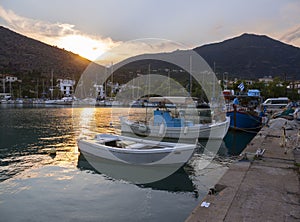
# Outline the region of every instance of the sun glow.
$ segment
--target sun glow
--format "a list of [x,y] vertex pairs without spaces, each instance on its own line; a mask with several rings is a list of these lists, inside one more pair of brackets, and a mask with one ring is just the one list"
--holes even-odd
[[101,39],[94,39],[86,36],[80,35],[68,35],[66,36],[60,37],[60,39],[56,43],[58,47],[63,48],[74,53],[76,53],[88,59],[93,61],[105,52],[111,47],[112,43],[110,42],[106,42]]

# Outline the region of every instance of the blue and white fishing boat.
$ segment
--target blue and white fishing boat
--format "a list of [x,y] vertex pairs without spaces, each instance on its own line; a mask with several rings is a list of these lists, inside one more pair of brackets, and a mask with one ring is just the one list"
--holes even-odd
[[198,123],[186,118],[185,119],[184,111],[182,114],[179,110],[174,116],[169,109],[165,107],[166,108],[158,108],[153,111],[153,119],[147,122],[135,121],[130,120],[125,116],[120,117],[121,128],[121,132],[126,135],[130,134],[134,134],[140,136],[144,136],[156,138],[175,139],[196,139],[194,138],[207,139],[209,138],[214,139],[223,139],[227,132],[228,131],[230,118],[224,115],[224,119],[219,121],[213,121],[206,123]]

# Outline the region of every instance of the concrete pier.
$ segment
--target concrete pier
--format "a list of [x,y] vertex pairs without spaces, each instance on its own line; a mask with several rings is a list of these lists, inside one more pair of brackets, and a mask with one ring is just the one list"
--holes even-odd
[[[288,121],[281,119],[273,121],[269,127],[264,127],[248,145],[242,154],[245,158],[231,165],[229,169],[210,192],[191,213],[185,222],[206,221],[226,221],[230,222],[235,221],[300,221],[300,195],[299,178],[300,150],[296,148],[300,145],[299,126],[293,121]],[[262,156],[256,155],[258,149],[265,150]],[[209,203],[208,208],[200,204],[204,202]],[[284,137],[284,131],[282,127],[286,128]]]

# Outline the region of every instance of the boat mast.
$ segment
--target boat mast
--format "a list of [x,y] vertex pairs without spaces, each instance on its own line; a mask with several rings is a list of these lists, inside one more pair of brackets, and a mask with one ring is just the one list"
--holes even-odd
[[[107,91],[107,79],[106,79],[105,80],[104,83],[104,95],[105,93],[104,97],[105,95],[105,99],[106,101]],[[106,78],[107,75],[107,68],[105,65],[105,77]]]
[[12,97],[12,90],[11,79],[9,82],[9,87],[10,97]]
[[133,73],[132,86],[132,100],[134,100],[134,86],[135,88],[134,79],[134,73]]
[[50,98],[52,101],[53,97],[53,68],[51,71],[51,98]]
[[111,92],[110,96],[112,99],[113,87],[113,61],[111,64]]
[[216,74],[215,69],[216,71],[216,64],[214,61],[214,72],[212,78],[213,76],[213,87],[212,91],[213,89],[212,101],[215,101],[215,88]]
[[150,73],[151,67],[149,63],[148,68],[148,98],[149,100],[150,92]]
[[3,80],[3,91],[5,97],[5,82],[6,80],[4,75]]
[[94,86],[95,91],[95,95],[94,95],[96,100],[96,102],[99,96],[98,81],[98,73],[96,73],[96,78]]
[[39,79],[37,79],[36,93],[36,97],[38,100],[38,98],[39,90],[38,92],[39,84]]
[[150,70],[151,68],[149,63],[148,68],[148,101],[146,107],[146,113],[145,122],[147,125],[147,113],[148,115],[147,111],[149,103],[150,95]]
[[168,75],[168,95],[170,98],[170,70],[169,68]]
[[224,90],[227,90],[228,76],[228,72],[224,72],[223,75],[223,82]]
[[[139,85],[140,79],[138,78],[138,80],[137,87],[138,85],[137,94],[137,98],[140,99],[140,95],[139,91],[140,83]],[[137,73],[137,77],[139,77],[140,77],[140,74]]]
[[191,98],[192,96],[192,56],[190,56],[189,65],[190,65],[189,68],[189,92]]
[[19,98],[23,98],[22,97],[21,84],[19,86]]

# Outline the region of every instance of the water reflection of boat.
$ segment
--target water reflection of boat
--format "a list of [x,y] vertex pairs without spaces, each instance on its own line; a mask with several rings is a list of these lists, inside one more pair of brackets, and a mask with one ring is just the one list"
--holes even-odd
[[151,188],[157,190],[165,190],[175,192],[183,192],[181,191],[188,192],[194,192],[196,197],[198,196],[197,188],[196,187],[193,183],[189,176],[184,169],[184,167],[180,167],[176,172],[165,178],[161,180],[154,182],[146,184],[143,184],[139,185],[140,187]]
[[[115,166],[118,168],[116,177],[123,177],[135,182],[136,183],[147,183],[156,181],[164,178],[175,172],[179,168],[190,159],[197,144],[187,144],[163,142],[153,141],[108,134],[99,134],[93,139],[80,139],[78,142],[78,146],[81,152],[91,164],[95,168],[100,171],[106,170],[110,173],[114,173],[116,171],[111,166]],[[105,164],[109,163],[110,167],[106,168]]]
[[256,136],[256,132],[255,131],[247,132],[243,131],[229,130],[225,138],[224,139],[225,145],[227,149],[228,154],[231,155],[239,155],[253,138]]
[[[196,198],[198,195],[198,193],[196,188],[189,176],[184,169],[184,167],[180,167],[177,171],[165,178],[161,180],[155,182],[143,184],[138,184],[139,187],[144,188],[150,188],[156,190],[162,190],[172,192],[193,192]],[[82,170],[88,170],[92,171],[96,173],[105,173],[105,168],[109,168],[110,167],[109,163],[103,170],[99,169],[95,169],[87,160],[84,155],[80,154],[78,158],[78,160],[77,167]],[[114,174],[107,174],[107,176],[109,176],[115,179],[119,179],[114,177],[116,175]],[[116,169],[116,166],[112,167]]]

